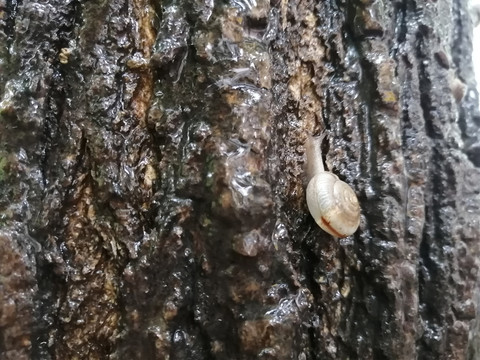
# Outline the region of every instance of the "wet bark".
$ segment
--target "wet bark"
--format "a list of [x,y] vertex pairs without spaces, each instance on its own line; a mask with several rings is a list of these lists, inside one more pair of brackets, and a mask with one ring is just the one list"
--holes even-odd
[[[471,58],[471,27],[466,0],[336,1],[185,1],[151,2],[146,0],[64,1],[0,0],[0,353],[1,359],[477,359],[480,355],[478,297],[480,173],[478,94],[474,88]],[[355,189],[363,211],[360,228],[354,235],[340,241],[320,230],[308,213],[305,201],[305,137],[327,131],[322,150],[326,166]]]

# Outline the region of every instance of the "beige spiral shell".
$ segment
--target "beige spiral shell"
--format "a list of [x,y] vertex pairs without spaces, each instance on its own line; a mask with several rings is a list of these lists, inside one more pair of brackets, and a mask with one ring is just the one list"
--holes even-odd
[[312,216],[316,222],[323,230],[336,237],[340,238],[348,236],[354,233],[358,228],[360,221],[360,207],[356,195],[349,185],[342,181],[335,175],[329,172],[320,172],[311,178],[308,184],[306,193],[307,205]]

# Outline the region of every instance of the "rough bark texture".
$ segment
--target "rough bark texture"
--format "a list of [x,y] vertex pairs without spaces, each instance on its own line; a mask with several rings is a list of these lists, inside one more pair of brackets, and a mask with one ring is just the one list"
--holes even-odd
[[[479,359],[480,344],[478,303],[480,156],[478,95],[474,88],[471,55],[471,27],[466,0],[330,1],[203,0],[152,2],[144,0],[64,1],[0,0],[0,359],[14,359]],[[327,167],[356,189],[362,208],[361,226],[354,236],[337,241],[319,229],[307,211],[304,196],[305,138],[327,130],[323,148]]]

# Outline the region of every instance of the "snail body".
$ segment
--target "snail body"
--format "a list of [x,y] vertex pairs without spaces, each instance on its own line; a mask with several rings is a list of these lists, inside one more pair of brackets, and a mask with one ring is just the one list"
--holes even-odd
[[325,231],[333,236],[340,238],[348,236],[354,233],[358,228],[360,221],[360,209],[356,194],[349,185],[342,181],[334,174],[324,170],[320,145],[324,136],[319,137],[310,137],[307,141],[307,159],[309,180],[306,192],[306,197],[308,209],[318,225]]

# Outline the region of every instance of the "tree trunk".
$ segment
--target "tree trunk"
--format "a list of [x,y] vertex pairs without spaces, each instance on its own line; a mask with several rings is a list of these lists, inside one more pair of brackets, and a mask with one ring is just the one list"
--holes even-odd
[[[162,2],[130,1],[0,0],[0,341],[0,359],[98,359],[476,359],[480,357],[480,325],[478,275],[480,244],[480,151],[480,118],[471,62],[471,25],[466,0],[249,1],[175,0]],[[361,206],[361,228],[352,236],[337,240],[320,229],[308,212],[305,200],[305,140],[309,135],[327,134],[322,147],[326,167],[354,188]]]

